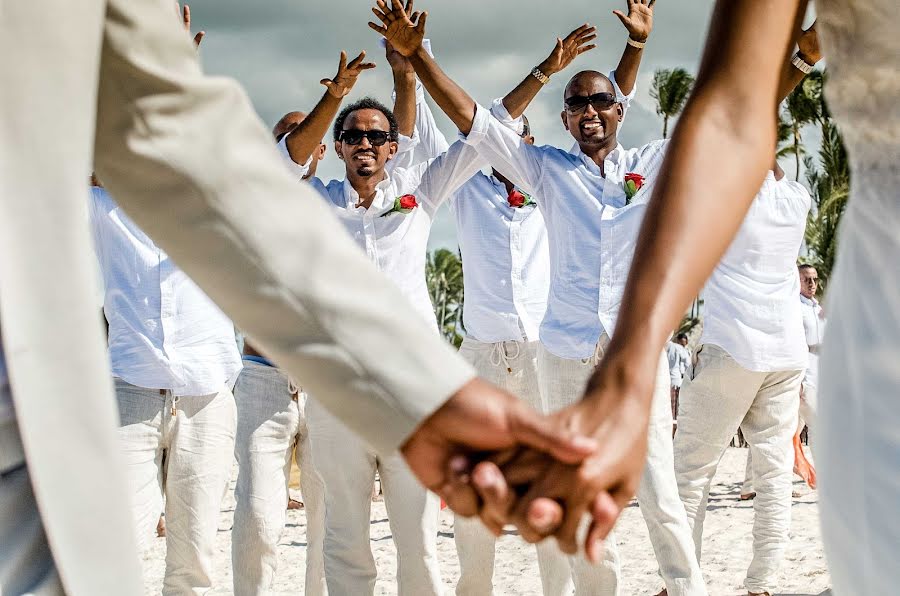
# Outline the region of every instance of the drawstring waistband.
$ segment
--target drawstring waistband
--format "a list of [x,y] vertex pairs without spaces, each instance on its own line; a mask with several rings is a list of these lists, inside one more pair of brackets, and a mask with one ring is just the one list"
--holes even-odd
[[595,367],[599,364],[603,357],[605,353],[605,349],[608,342],[604,341],[604,338],[600,338],[595,346],[594,352],[592,356],[586,358],[582,358],[581,361],[584,364],[590,364]]
[[508,373],[511,374],[512,372],[510,361],[519,357],[521,350],[521,348],[518,342],[509,342],[516,346],[516,351],[514,355],[509,355],[507,348],[507,342],[497,342],[492,345],[490,356],[490,361],[493,366],[499,366],[504,363]]

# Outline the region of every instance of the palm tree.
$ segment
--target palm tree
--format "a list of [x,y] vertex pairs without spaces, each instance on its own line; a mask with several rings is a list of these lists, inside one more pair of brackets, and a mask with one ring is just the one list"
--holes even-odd
[[445,249],[440,249],[427,256],[426,267],[426,282],[441,333],[448,341],[458,347],[462,342],[462,335],[457,331],[463,329],[462,321],[463,307],[463,276],[461,259],[452,251]]
[[807,225],[805,237],[809,254],[805,261],[816,267],[820,281],[819,292],[824,292],[834,265],[837,248],[837,233],[849,194],[850,182],[850,174],[848,158],[839,131],[828,117],[821,125],[822,140],[819,152],[819,165],[815,164],[811,157],[807,156],[804,163],[807,169],[807,181],[812,193],[813,205]]
[[[799,180],[801,158],[805,152],[803,147],[802,130],[806,125],[817,122],[821,124],[827,119],[827,114],[822,93],[824,75],[822,71],[812,71],[803,82],[794,89],[784,102],[784,108],[782,120],[788,127],[788,139],[790,143],[779,151],[779,156],[793,154],[795,158],[795,179]],[[781,134],[783,132],[779,126],[779,140],[782,141]]]
[[669,119],[678,116],[682,110],[691,91],[695,78],[683,68],[674,69],[659,69],[655,71],[650,93],[657,103],[656,112],[663,117],[663,138],[667,138],[668,126]]

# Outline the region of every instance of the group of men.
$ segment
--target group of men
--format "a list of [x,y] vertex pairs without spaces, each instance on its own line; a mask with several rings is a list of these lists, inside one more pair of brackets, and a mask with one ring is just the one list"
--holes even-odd
[[[659,141],[634,149],[623,148],[616,137],[634,92],[643,49],[652,30],[653,0],[629,0],[627,13],[616,13],[630,34],[618,66],[607,76],[595,71],[578,72],[566,86],[561,119],[576,144],[570,150],[536,146],[524,111],[548,80],[593,46],[594,29],[586,24],[573,31],[507,95],[483,109],[439,69],[424,38],[426,16],[379,0],[371,27],[383,35],[396,90],[393,111],[370,97],[341,108],[360,75],[375,65],[342,54],[336,76],[322,81],[327,91],[309,113],[289,112],[273,130],[278,149],[299,183],[312,185],[365,255],[397,286],[419,316],[438,333],[425,281],[426,244],[437,209],[447,202],[455,216],[464,269],[466,337],[459,352],[482,377],[546,413],[576,402],[611,340],[642,218],[668,143]],[[380,477],[397,555],[399,593],[440,595],[442,588],[436,545],[439,499],[419,482],[399,453],[384,456],[304,391],[303,380],[284,373],[248,340],[240,356],[231,322],[94,181],[89,215],[104,284],[103,307],[121,422],[118,439],[126,458],[139,539],[151,537],[161,509],[167,514],[165,594],[201,593],[213,584],[212,563],[220,501],[228,483],[233,453],[239,463],[232,555],[235,594],[269,594],[277,571],[277,545],[284,526],[290,461],[298,460],[307,520],[306,594],[355,595],[373,593],[377,575],[369,544],[370,496],[376,471]],[[687,365],[686,338],[678,337],[678,350],[659,357],[644,472],[637,496],[658,561],[664,594],[706,595],[699,561],[705,503],[718,459],[739,426],[751,446],[755,492],[754,557],[745,582],[749,594],[773,593],[789,534],[792,447],[802,386],[805,420],[813,418],[815,387],[814,362],[824,322],[815,300],[814,271],[802,266],[801,304],[796,264],[810,203],[809,193],[774,165],[737,237],[707,286],[705,323],[693,370],[678,392]],[[614,535],[608,536],[600,564],[590,564],[563,541],[539,543],[537,553],[544,594],[618,594],[622,567]],[[491,594],[495,540],[503,525],[456,517],[454,531],[460,563],[458,594]],[[814,29],[800,35],[799,67],[785,70],[785,96],[819,58]],[[345,178],[324,183],[315,175],[330,131]],[[425,98],[426,90],[458,128],[461,138],[450,144],[439,131]],[[364,294],[332,297],[337,301],[366,301]],[[680,402],[679,427],[672,444],[672,421]]]

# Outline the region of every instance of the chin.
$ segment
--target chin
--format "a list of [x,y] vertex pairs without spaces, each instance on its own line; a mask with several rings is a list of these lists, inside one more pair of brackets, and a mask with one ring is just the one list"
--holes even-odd
[[364,177],[369,177],[375,174],[375,168],[368,166],[358,168],[356,172],[357,176]]

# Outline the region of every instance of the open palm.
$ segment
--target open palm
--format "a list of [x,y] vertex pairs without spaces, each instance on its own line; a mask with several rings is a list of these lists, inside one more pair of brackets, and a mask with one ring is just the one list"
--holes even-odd
[[551,53],[541,66],[541,71],[548,75],[554,74],[563,70],[579,55],[596,47],[595,45],[589,43],[596,38],[596,28],[585,23],[563,39],[557,38],[557,44]]
[[626,15],[621,11],[616,10],[612,12],[614,13],[624,25],[629,33],[630,38],[641,42],[646,41],[652,31],[653,23],[653,16],[655,0],[627,0],[628,8],[628,14]]
[[377,0],[377,6],[372,9],[381,24],[369,22],[369,27],[384,36],[388,43],[392,45],[397,52],[404,56],[409,57],[421,46],[425,35],[425,25],[428,13],[413,12],[413,0],[408,0],[405,7],[400,0],[391,0],[390,5],[384,0]]
[[364,50],[357,57],[348,63],[346,53],[342,50],[337,74],[331,79],[323,79],[319,82],[325,86],[333,97],[340,99],[346,96],[352,89],[361,73],[365,70],[375,68],[375,64],[363,62],[366,54]]

